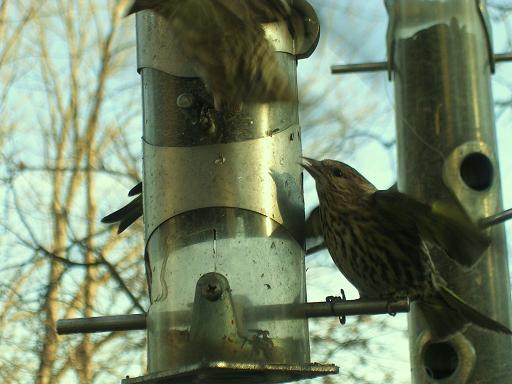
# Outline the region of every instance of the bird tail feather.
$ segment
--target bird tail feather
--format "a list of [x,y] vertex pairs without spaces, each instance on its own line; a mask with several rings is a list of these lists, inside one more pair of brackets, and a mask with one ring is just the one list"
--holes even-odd
[[497,321],[490,318],[469,305],[461,298],[444,285],[435,286],[438,294],[418,303],[419,308],[425,318],[431,332],[433,340],[438,341],[445,340],[456,333],[464,331],[471,323],[485,329],[500,333],[512,335],[512,331],[506,326]]
[[451,308],[459,313],[470,322],[482,328],[505,334],[512,334],[512,332],[508,327],[493,319],[483,314],[468,304],[461,298],[448,288],[444,286],[440,286],[438,291],[442,298],[448,305]]
[[118,233],[122,232],[140,217],[142,216],[142,196],[140,195],[126,205],[118,210],[102,218],[101,222],[109,224],[119,222]]
[[463,332],[469,324],[465,318],[462,315],[448,307],[444,301],[439,297],[425,301],[417,302],[417,306],[424,317],[431,333],[432,340],[439,342],[447,339],[458,332]]

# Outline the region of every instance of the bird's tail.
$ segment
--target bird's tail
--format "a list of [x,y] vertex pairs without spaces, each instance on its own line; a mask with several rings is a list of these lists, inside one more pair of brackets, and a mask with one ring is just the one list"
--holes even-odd
[[441,297],[436,297],[416,302],[417,306],[424,317],[431,333],[432,340],[437,341],[445,340],[459,332],[461,332],[465,330],[469,324],[465,317],[448,307]]
[[136,198],[126,205],[118,210],[102,218],[101,222],[109,224],[119,222],[118,233],[121,233],[134,222],[143,215],[143,209],[142,196],[138,195]]
[[102,218],[100,222],[107,223],[114,223],[119,222],[118,233],[122,232],[140,217],[143,215],[142,188],[142,182],[140,182],[129,191],[128,196],[137,196],[132,201],[123,207],[116,211]]
[[474,324],[482,328],[501,333],[512,335],[512,331],[506,326],[497,321],[490,318],[469,305],[452,291],[444,285],[436,285],[437,295],[418,302],[418,306],[426,320],[432,335],[432,339],[436,341],[444,340],[458,332],[464,331],[469,324]]

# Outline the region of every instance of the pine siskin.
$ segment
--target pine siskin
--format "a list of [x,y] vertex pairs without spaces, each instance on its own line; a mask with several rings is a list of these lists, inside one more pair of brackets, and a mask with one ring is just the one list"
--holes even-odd
[[[320,214],[326,245],[335,263],[348,280],[358,289],[362,298],[392,299],[405,296],[416,303],[426,320],[434,340],[443,340],[465,329],[470,323],[497,332],[512,334],[509,328],[477,311],[451,291],[432,263],[425,243],[433,243],[442,248],[448,256],[469,266],[489,246],[489,241],[476,226],[459,214],[453,215],[450,210],[443,210],[420,202],[402,193],[393,191],[379,191],[359,173],[348,165],[332,160],[318,161],[304,157],[303,166],[315,180],[320,203]],[[458,252],[472,254],[468,257],[454,254]]]
[[292,99],[292,91],[287,77],[277,62],[274,49],[266,38],[260,21],[286,20],[293,14],[287,0],[183,0],[179,1],[163,0],[135,0],[126,14],[130,14],[146,9],[151,9],[169,20],[171,30],[184,54],[191,62],[200,76],[212,92],[216,109],[238,109],[242,102],[259,102],[288,101]]

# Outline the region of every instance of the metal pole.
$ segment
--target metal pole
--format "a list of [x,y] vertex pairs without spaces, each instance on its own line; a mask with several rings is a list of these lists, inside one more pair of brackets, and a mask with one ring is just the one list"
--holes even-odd
[[[449,200],[454,194],[475,221],[501,211],[500,187],[490,77],[492,69],[492,48],[484,1],[452,0],[387,0],[386,4],[390,21],[388,32],[388,52],[395,88],[399,186],[400,190],[423,200]],[[471,327],[464,333],[444,342],[435,344],[429,342],[428,333],[413,304],[408,319],[413,383],[502,383],[511,382],[512,341],[510,337]],[[492,245],[470,271],[463,270],[438,253],[432,253],[434,261],[452,289],[478,310],[505,324],[510,324],[511,316],[509,276],[503,226],[495,226],[487,230],[492,238]]]
[[374,62],[370,63],[351,64],[341,65],[331,65],[331,74],[342,74],[364,72],[374,72],[383,71],[387,69],[387,62]]

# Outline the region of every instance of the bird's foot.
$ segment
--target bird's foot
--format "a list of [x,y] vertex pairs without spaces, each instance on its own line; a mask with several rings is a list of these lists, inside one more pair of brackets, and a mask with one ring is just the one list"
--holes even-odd
[[391,307],[392,303],[395,300],[388,300],[387,305],[387,311],[388,315],[395,317],[397,313],[393,311]]
[[[326,302],[330,304],[332,313],[335,314],[334,308],[334,304],[337,303],[342,302],[347,300],[343,289],[340,289],[340,296],[327,296],[326,298]],[[338,316],[338,317],[340,324],[344,325],[346,322],[346,316],[344,315],[340,315],[342,316]]]
[[393,294],[388,300],[387,305],[387,310],[389,315],[394,317],[395,315],[396,317],[396,312],[392,310],[392,304],[395,302],[404,300],[408,300],[408,294],[405,290],[403,291],[398,291]]

